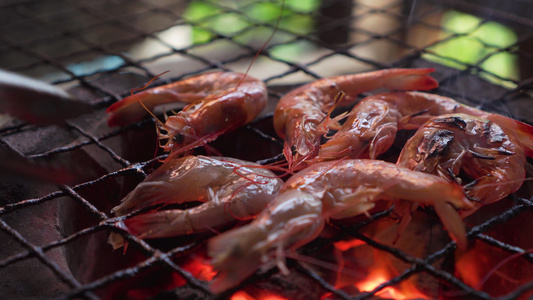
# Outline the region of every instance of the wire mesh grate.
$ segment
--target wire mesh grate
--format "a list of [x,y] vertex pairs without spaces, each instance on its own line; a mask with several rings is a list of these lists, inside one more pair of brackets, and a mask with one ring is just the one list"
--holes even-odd
[[[158,165],[165,154],[153,152],[157,149],[154,121],[149,119],[121,128],[108,128],[105,122],[105,108],[129,94],[131,89],[144,85],[150,78],[169,70],[151,84],[157,86],[207,71],[219,70],[244,72],[254,57],[259,52],[249,74],[265,81],[269,88],[270,108],[254,122],[212,143],[220,153],[266,164],[281,159],[282,142],[271,127],[273,106],[279,98],[300,84],[324,77],[395,67],[433,67],[440,86],[436,93],[455,98],[465,103],[531,123],[532,57],[533,6],[526,1],[514,0],[504,5],[493,1],[493,7],[479,1],[344,1],[307,1],[309,7],[300,7],[287,0],[278,30],[268,45],[261,47],[276,26],[281,1],[178,1],[152,0],[80,1],[50,0],[46,1],[11,1],[0,5],[0,67],[36,78],[67,89],[80,100],[91,104],[97,112],[69,121],[66,127],[39,127],[17,120],[10,120],[0,128],[0,145],[38,162],[54,165],[68,165],[77,178],[70,184],[57,186],[35,182],[21,182],[9,177],[0,181],[0,232],[4,245],[0,251],[0,277],[5,283],[0,292],[2,296],[103,299],[116,297],[161,298],[190,297],[212,299],[231,298],[234,292],[254,286],[295,290],[292,295],[307,297],[298,284],[310,286],[309,291],[339,299],[364,299],[380,296],[387,287],[394,287],[421,273],[439,282],[438,295],[447,298],[468,296],[474,299],[489,299],[495,295],[470,286],[453,272],[455,244],[446,242],[423,257],[412,256],[400,247],[390,246],[371,238],[361,231],[391,214],[386,210],[352,224],[332,222],[330,230],[336,233],[304,247],[301,255],[320,258],[320,252],[340,241],[356,239],[405,263],[407,267],[397,275],[365,292],[340,288],[320,271],[299,262],[299,258],[288,258],[288,265],[299,279],[285,283],[275,268],[254,275],[237,288],[221,295],[210,294],[208,285],[186,259],[205,261],[201,254],[209,235],[186,238],[179,242],[145,242],[108,222],[111,207]],[[527,182],[521,190],[502,204],[502,213],[489,214],[470,228],[468,237],[504,258],[520,254],[519,263],[532,264],[531,241],[515,240],[498,233],[504,228],[512,228],[530,217],[532,204],[531,189]],[[442,22],[451,10],[476,14],[479,18],[464,32],[445,27]],[[495,21],[504,24],[517,38],[502,44],[485,39],[480,32]],[[441,48],[459,41],[472,43],[481,54],[470,60],[455,57],[443,52]],[[518,299],[532,292],[533,281],[511,278],[513,285],[501,298]],[[126,259],[105,243],[110,231],[124,236],[129,245]],[[517,66],[513,71],[501,73],[489,62],[502,55],[507,56],[506,64]],[[195,12],[195,7],[209,7]]]

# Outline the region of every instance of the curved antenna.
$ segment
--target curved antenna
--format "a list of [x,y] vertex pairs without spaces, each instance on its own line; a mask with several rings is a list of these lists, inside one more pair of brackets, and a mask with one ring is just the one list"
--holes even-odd
[[138,88],[135,88],[130,91],[131,96],[135,97],[142,107],[161,125],[164,126],[165,124],[157,118],[153,112],[148,109],[139,97],[135,94],[132,94],[136,91],[141,91],[147,89],[150,84],[157,79],[163,75],[171,71],[169,70],[159,74],[154,77],[143,86]]

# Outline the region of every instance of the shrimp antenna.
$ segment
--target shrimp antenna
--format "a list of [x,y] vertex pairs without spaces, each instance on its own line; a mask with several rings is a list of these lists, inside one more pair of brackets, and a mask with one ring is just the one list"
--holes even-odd
[[509,256],[504,259],[494,266],[479,282],[476,286],[475,289],[479,290],[488,280],[492,275],[496,273],[498,269],[508,262],[525,254],[531,253],[533,252],[533,248],[529,248],[531,249],[528,249],[523,252],[519,252]]
[[[245,75],[248,75],[249,72],[252,66],[255,62],[260,54],[266,47],[268,44],[272,39],[279,28],[279,25],[281,21],[285,7],[285,0],[281,0],[281,7],[280,13],[277,19],[274,29],[268,39],[267,39],[256,53],[251,62],[248,66],[245,72]],[[246,76],[245,76],[240,80],[240,81],[235,88],[236,89],[241,85],[244,80]]]
[[130,91],[131,96],[135,97],[143,108],[161,125],[164,126],[165,124],[156,117],[155,114],[150,111],[136,94],[132,94],[136,91],[141,91],[147,89],[150,84],[157,79],[163,75],[171,71],[169,70],[159,74],[154,77],[143,86],[138,88],[135,88]]
[[[156,121],[158,123],[164,128],[165,124],[157,118],[153,112],[145,106],[145,105],[142,101],[137,95],[138,94],[133,94],[135,90],[136,91],[140,91],[144,90],[154,81],[158,78],[167,73],[171,71],[169,70],[166,71],[157,75],[150,80],[143,86],[139,88],[135,88],[130,91],[131,96],[135,97],[139,103]],[[154,151],[154,159],[157,155],[157,151],[158,147],[156,146],[155,150]],[[154,160],[151,165],[151,169],[153,169],[155,164],[155,160]],[[157,125],[156,128],[157,131],[159,136],[159,129]],[[158,140],[156,145],[160,146],[159,141]],[[127,246],[123,247],[126,249]]]

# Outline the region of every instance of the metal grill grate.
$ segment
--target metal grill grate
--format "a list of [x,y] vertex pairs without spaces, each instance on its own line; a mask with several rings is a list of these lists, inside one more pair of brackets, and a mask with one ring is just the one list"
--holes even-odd
[[[15,150],[34,160],[70,164],[78,177],[72,185],[54,186],[6,181],[0,184],[0,229],[3,245],[0,250],[0,277],[5,284],[0,289],[2,296],[75,298],[80,297],[95,299],[124,295],[126,289],[142,286],[149,273],[163,281],[182,276],[186,285],[175,290],[151,292],[150,296],[165,298],[184,296],[227,299],[232,294],[210,295],[206,282],[197,279],[180,264],[180,257],[204,246],[207,237],[172,246],[147,243],[106,223],[110,209],[136,183],[142,180],[162,155],[153,158],[156,137],[152,119],[120,129],[110,129],[105,124],[105,108],[161,72],[171,70],[152,84],[159,85],[175,81],[190,75],[217,69],[243,72],[275,26],[275,18],[264,20],[253,17],[254,10],[276,7],[278,1],[208,1],[217,14],[185,19],[183,15],[192,5],[206,2],[153,0],[78,1],[60,0],[36,1],[14,0],[0,5],[0,67],[44,80],[64,88],[98,110],[93,114],[69,121],[67,128],[37,127],[14,119],[0,128],[0,140],[4,146]],[[287,2],[281,25],[273,40],[262,50],[250,74],[265,81],[270,89],[271,109],[258,120],[213,144],[223,153],[265,163],[279,159],[282,144],[271,128],[273,104],[287,91],[301,83],[324,77],[394,67],[436,67],[434,75],[440,83],[437,93],[533,124],[531,105],[533,50],[533,5],[526,1],[491,2],[477,1],[349,1],[337,0],[315,3],[315,8],[303,11]],[[368,292],[353,294],[336,288],[319,274],[290,260],[291,271],[302,275],[321,290],[341,299],[368,298],[388,286],[393,286],[416,273],[424,272],[449,288],[477,299],[490,299],[491,295],[468,286],[449,270],[434,267],[433,262],[452,256],[456,248],[450,243],[422,258],[413,257],[400,250],[375,241],[360,233],[360,229],[372,222],[367,220],[355,225],[331,224],[339,234],[336,238],[324,238],[327,245],[346,237],[356,238],[411,265],[406,271]],[[510,255],[529,252],[523,243],[503,241],[486,232],[520,218],[530,217],[533,199],[527,181],[520,193],[512,197],[509,208],[469,229],[469,238]],[[483,50],[484,55],[472,62],[446,56],[438,48],[466,36]],[[483,40],[475,33],[494,20],[509,26],[518,38],[510,44],[498,47]],[[440,25],[441,16],[451,9],[477,14],[482,20],[466,32],[452,32]],[[498,75],[484,63],[504,53],[510,55],[520,63],[517,75]],[[135,261],[124,261],[104,242],[110,230],[124,234]],[[503,299],[517,299],[533,289],[533,281],[516,285]],[[245,151],[234,146],[244,136],[258,142],[266,151]],[[252,276],[243,287],[274,275],[275,271]],[[533,255],[524,253],[522,262],[531,264]],[[302,250],[311,256],[316,249],[311,245]],[[104,267],[116,259],[118,263],[112,268]],[[453,64],[457,69],[444,66],[434,62]],[[220,25],[224,19],[235,27]],[[388,214],[383,211],[375,219]],[[73,266],[71,261],[84,262]],[[199,34],[203,39],[194,43]]]

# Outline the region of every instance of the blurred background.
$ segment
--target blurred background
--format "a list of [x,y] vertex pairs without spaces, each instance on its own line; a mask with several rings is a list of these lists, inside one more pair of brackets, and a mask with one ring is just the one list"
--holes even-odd
[[[122,1],[118,0],[89,2],[60,0],[36,1],[19,1],[3,1],[0,7],[0,67],[24,74],[56,84],[79,83],[75,80],[90,80],[91,76],[113,72],[159,73],[170,69],[167,78],[215,67],[245,70],[255,53],[271,34],[280,15],[282,0],[270,1],[184,1],[146,0]],[[529,66],[532,7],[525,1],[484,1],[479,5],[474,1],[418,1],[380,0],[376,1],[316,0],[286,0],[278,29],[274,37],[261,53],[252,70],[253,75],[267,79],[281,75],[301,65],[322,76],[358,72],[379,67],[399,66],[406,57],[420,56],[424,59],[462,70],[475,69],[481,77],[513,89],[520,78],[519,60]],[[311,79],[295,71],[282,81],[305,81]]]
[[[271,128],[272,106],[287,91],[300,85],[324,77],[397,67],[431,67],[440,85],[436,92],[474,106],[533,123],[533,3],[529,0],[241,0],[179,1],[175,0],[4,0],[0,2],[0,68],[38,79],[70,92],[76,99],[90,104],[95,110],[94,114],[71,123],[65,128],[38,127],[5,115],[0,116],[0,141],[30,159],[62,162],[77,166],[84,174],[75,185],[48,188],[0,183],[0,236],[3,242],[0,253],[0,298],[26,297],[98,298],[95,294],[106,294],[108,288],[157,265],[164,265],[175,278],[183,271],[140,240],[132,241],[148,264],[130,269],[126,263],[104,270],[95,267],[123,259],[120,253],[112,253],[106,242],[109,227],[101,223],[108,216],[112,201],[117,201],[125,190],[121,184],[140,174],[154,154],[153,148],[140,155],[140,144],[154,147],[156,140],[153,120],[148,120],[120,129],[106,127],[105,109],[157,75],[167,71],[151,85],[162,85],[196,74],[217,70],[245,72],[252,63],[249,74],[267,82],[271,104],[267,117],[237,133],[270,143],[266,148],[281,151],[279,140]],[[503,249],[510,252],[529,248],[519,245]],[[73,202],[74,209],[65,211],[66,204]],[[84,193],[88,188],[101,190]]]
[[[24,74],[65,88],[80,85],[90,86],[89,82],[100,76],[124,72],[133,72],[149,78],[166,71],[162,79],[177,79],[187,75],[217,68],[245,72],[256,53],[272,34],[280,16],[279,25],[274,36],[262,50],[250,71],[251,75],[266,80],[268,84],[289,84],[306,82],[321,77],[358,72],[382,68],[407,66],[417,59],[433,62],[459,70],[464,74],[474,74],[494,84],[511,89],[532,75],[532,5],[522,0],[507,1],[365,0],[356,1],[342,0],[297,0],[187,1],[149,0],[74,1],[62,0],[33,1],[11,0],[0,3],[0,68]],[[104,96],[119,97],[99,90]]]

